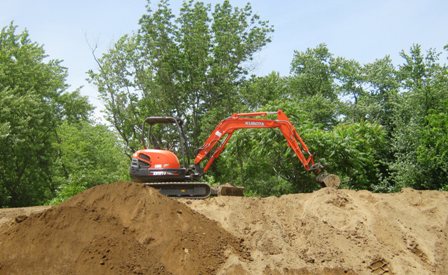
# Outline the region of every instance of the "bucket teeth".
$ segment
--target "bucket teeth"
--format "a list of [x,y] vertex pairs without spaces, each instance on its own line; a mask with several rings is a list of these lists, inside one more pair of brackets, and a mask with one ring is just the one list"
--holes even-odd
[[316,177],[316,181],[323,187],[327,187],[338,188],[341,182],[339,177],[337,175],[333,174],[325,173],[325,172],[320,174]]
[[226,183],[228,184],[225,184],[218,186],[217,191],[218,196],[244,196],[244,189],[245,188],[236,186]]

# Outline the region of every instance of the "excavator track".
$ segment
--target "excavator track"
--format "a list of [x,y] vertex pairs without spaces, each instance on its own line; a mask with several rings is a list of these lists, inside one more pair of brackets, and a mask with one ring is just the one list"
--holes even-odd
[[143,184],[144,186],[153,188],[158,189],[160,193],[166,196],[171,197],[183,198],[198,199],[203,199],[207,198],[212,194],[212,190],[210,186],[209,186],[207,182],[148,182]]

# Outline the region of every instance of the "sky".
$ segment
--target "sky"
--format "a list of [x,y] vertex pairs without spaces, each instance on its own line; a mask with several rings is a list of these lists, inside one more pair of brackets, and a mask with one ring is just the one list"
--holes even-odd
[[[440,51],[448,44],[448,1],[443,0],[310,0],[255,0],[250,2],[255,13],[271,23],[275,29],[271,42],[255,55],[253,75],[265,75],[275,70],[282,75],[288,75],[294,51],[304,51],[325,42],[334,55],[356,60],[364,64],[389,54],[396,65],[402,63],[399,52],[410,48],[413,43],[420,43],[424,49],[434,48]],[[121,36],[138,30],[138,20],[146,10],[147,0],[38,0],[0,0],[0,27],[4,27],[12,21],[18,26],[20,31],[26,28],[29,32],[31,40],[43,45],[50,58],[63,60],[62,65],[68,68],[67,82],[73,90],[81,86],[81,93],[89,97],[89,101],[96,106],[95,116],[100,118],[103,107],[95,87],[86,80],[88,69],[98,69],[91,53],[91,47],[96,46],[96,55],[100,56],[110,48]],[[181,1],[171,0],[173,11],[180,9]],[[232,5],[243,6],[249,1],[231,0]],[[203,2],[214,4],[221,2],[217,0],[203,0]],[[158,1],[153,0],[150,5],[154,7]]]

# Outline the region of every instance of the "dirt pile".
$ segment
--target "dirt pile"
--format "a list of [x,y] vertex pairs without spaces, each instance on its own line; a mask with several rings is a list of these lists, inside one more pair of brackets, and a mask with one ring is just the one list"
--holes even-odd
[[0,274],[239,274],[399,274],[448,274],[448,192],[404,190],[395,194],[376,194],[364,191],[338,190],[325,188],[313,193],[264,198],[218,197],[202,200],[175,200],[163,197],[154,190],[136,185],[124,184],[103,185],[89,190],[59,206],[48,209],[44,207],[0,210]]
[[207,274],[214,273],[226,259],[228,254],[250,257],[241,244],[241,240],[225,231],[215,222],[208,219],[175,200],[161,196],[157,191],[134,184],[111,184],[92,188],[60,205],[29,216],[23,216],[3,225],[0,229],[0,274],[181,274]]
[[404,274],[448,274],[448,192],[404,190],[395,194],[376,194],[365,191],[337,190],[325,188],[310,194],[296,194],[279,197],[259,198],[219,197],[201,201],[182,201],[193,209],[218,222],[226,229],[238,237],[245,239],[244,245],[251,249],[252,261],[245,261],[231,255],[219,271],[225,274]]

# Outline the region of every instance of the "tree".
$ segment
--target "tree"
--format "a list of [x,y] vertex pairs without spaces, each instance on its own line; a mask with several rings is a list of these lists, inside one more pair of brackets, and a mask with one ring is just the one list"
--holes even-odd
[[166,115],[180,117],[186,121],[186,128],[191,147],[196,148],[200,145],[203,138],[222,117],[222,113],[231,113],[239,106],[238,87],[248,73],[246,64],[251,61],[253,54],[270,41],[269,35],[272,31],[272,27],[253,13],[249,4],[242,8],[232,7],[229,1],[216,4],[213,8],[198,1],[185,1],[178,16],[174,15],[167,1],[160,1],[155,12],[147,4],[147,12],[139,20],[140,28],[137,34],[122,37],[110,51],[97,60],[99,68],[98,72],[90,71],[90,79],[96,85],[106,106],[108,120],[112,123],[128,147],[128,154],[136,149],[138,136],[141,130],[138,126],[145,116],[156,115]]
[[[448,190],[448,117],[448,101],[445,101],[445,110],[433,111],[426,117],[427,123],[421,130],[419,146],[416,149],[416,162],[420,168],[417,174],[418,176],[414,183],[413,187],[420,189],[441,189]],[[415,173],[410,174],[415,176]]]
[[243,105],[246,110],[258,110],[266,104],[275,100],[290,100],[291,96],[288,87],[288,83],[286,79],[282,77],[277,72],[273,72],[269,74],[270,75],[257,77],[253,76],[248,80],[243,82],[239,92]]
[[51,178],[51,174],[48,168],[51,164],[52,158],[54,152],[51,147],[51,125],[51,113],[48,107],[39,97],[35,92],[29,92],[22,96],[17,96],[17,91],[5,87],[0,93],[0,120],[5,127],[6,131],[0,140],[0,149],[1,153],[0,162],[0,183],[1,189],[0,206],[19,206],[41,202],[41,199],[51,196],[55,186],[52,185]]
[[65,122],[57,128],[59,139],[53,146],[61,153],[61,157],[56,160],[53,168],[54,179],[58,184],[57,197],[51,200],[51,203],[57,203],[82,191],[93,186],[106,183],[114,182],[128,178],[128,172],[129,160],[123,152],[124,148],[117,140],[117,136],[104,125],[92,125],[86,122],[82,122],[75,124]]
[[54,162],[58,157],[58,151],[52,146],[53,142],[58,142],[56,128],[64,121],[74,121],[85,120],[93,108],[78,92],[66,92],[68,87],[65,82],[67,72],[59,60],[49,60],[42,46],[31,41],[27,31],[17,33],[17,27],[12,23],[0,31],[0,156],[0,206],[21,206],[41,203],[54,195],[58,186],[53,177],[52,168]]
[[303,108],[309,114],[308,117],[315,123],[329,129],[337,123],[336,118],[338,114],[339,102],[334,78],[336,72],[333,63],[334,58],[325,44],[319,44],[317,47],[308,49],[304,52],[295,51],[293,59],[291,63],[291,75],[288,79],[289,85],[288,89],[290,94],[291,99],[302,103]]
[[297,98],[308,96],[321,95],[325,98],[332,100],[337,99],[337,95],[334,83],[334,68],[332,65],[332,61],[333,57],[329,50],[325,44],[320,44],[315,48],[309,48],[304,52],[295,51],[293,59],[291,63],[291,72],[292,76],[291,83],[291,87]]
[[386,130],[388,134],[388,138],[391,138],[394,127],[394,123],[395,109],[398,98],[399,83],[397,77],[397,72],[389,56],[386,57],[365,65],[363,69],[364,73],[364,79],[366,86],[366,90],[368,91],[366,103],[367,107],[366,115],[371,121],[380,123]]
[[[423,54],[420,45],[413,45],[409,53],[401,52],[404,62],[399,69],[399,75],[403,91],[399,99],[396,113],[394,117],[395,125],[395,130],[393,134],[393,147],[396,160],[393,164],[394,179],[399,187],[408,186],[420,189],[439,188],[445,183],[439,181],[445,167],[441,165],[439,153],[442,154],[447,146],[440,133],[444,133],[444,124],[439,122],[446,110],[446,103],[448,83],[447,67],[438,63],[440,53],[430,50]],[[440,140],[430,140],[436,137]],[[426,156],[424,155],[426,151],[430,153]],[[435,148],[430,148],[432,144]]]

